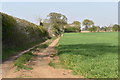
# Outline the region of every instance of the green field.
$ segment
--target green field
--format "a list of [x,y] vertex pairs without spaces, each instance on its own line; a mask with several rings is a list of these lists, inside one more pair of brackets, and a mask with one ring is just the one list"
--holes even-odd
[[97,33],[65,33],[63,37],[61,37],[60,42],[59,42],[57,47],[58,51],[58,55],[60,58],[60,62],[61,64],[64,68],[73,70],[73,74],[81,75],[88,78],[114,78],[118,77],[118,43],[118,33],[116,32],[101,32]]

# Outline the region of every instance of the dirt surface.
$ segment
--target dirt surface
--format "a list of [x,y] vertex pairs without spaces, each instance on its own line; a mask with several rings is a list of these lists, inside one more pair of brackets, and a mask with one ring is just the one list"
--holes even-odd
[[56,68],[58,69],[49,66],[48,63],[51,61],[52,57],[51,59],[50,54],[56,53],[56,50],[54,48],[58,42],[60,38],[58,38],[52,42],[47,48],[39,52],[39,51],[34,54],[37,54],[37,57],[34,57],[32,61],[28,62],[29,66],[30,66],[34,69],[30,70],[21,70],[16,72],[16,69],[13,65],[14,61],[10,60],[12,61],[8,61],[6,62],[1,66],[3,66],[2,70],[3,68],[3,73],[2,77],[5,78],[83,78],[79,76],[72,75],[71,70],[67,70],[59,68]]
[[80,31],[83,33],[89,33],[91,31]]

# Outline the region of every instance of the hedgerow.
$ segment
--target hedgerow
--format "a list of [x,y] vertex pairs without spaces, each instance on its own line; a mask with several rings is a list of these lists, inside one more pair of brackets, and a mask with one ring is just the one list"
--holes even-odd
[[5,52],[4,49],[9,48],[15,48],[20,46],[24,46],[30,44],[34,42],[39,42],[37,41],[41,42],[45,40],[49,37],[49,33],[48,32],[44,27],[37,25],[36,25],[25,20],[14,17],[11,16],[4,13],[0,13],[0,14],[2,17],[2,39],[3,45],[2,45],[3,47],[3,56],[8,54],[9,54],[7,51],[7,54],[4,53]]
[[66,29],[65,27],[65,32],[80,32],[80,29],[77,27],[67,27]]

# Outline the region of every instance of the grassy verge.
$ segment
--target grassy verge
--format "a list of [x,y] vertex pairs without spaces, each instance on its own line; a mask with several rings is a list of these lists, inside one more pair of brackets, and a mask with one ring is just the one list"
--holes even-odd
[[60,59],[60,63],[64,68],[73,70],[73,73],[79,75],[81,75],[88,78],[117,78],[118,76],[118,33],[116,32],[102,32],[98,33],[64,33],[66,34],[62,37],[61,38],[57,48],[58,50],[58,55]]
[[[8,59],[9,57],[14,55],[22,51],[32,47],[37,44],[44,42],[42,41],[35,41],[37,42],[33,42],[29,44],[20,46],[13,48],[2,48],[2,60],[4,61]],[[58,37],[54,37],[50,39],[49,40],[49,41],[43,44],[42,44],[39,46],[33,49],[40,48],[44,48],[48,47],[48,46],[51,42],[57,38]]]
[[56,67],[56,63],[53,63],[53,61],[51,61],[47,64],[50,66],[54,68]]
[[54,37],[50,39],[46,42],[38,46],[31,50],[39,49],[43,49],[48,47],[53,41],[54,40],[58,37]]
[[24,63],[25,65],[27,61],[28,62],[34,55],[30,52],[26,52],[28,53],[25,53],[16,60],[14,65],[16,66],[18,70],[22,69],[26,69],[29,70],[33,68],[30,68],[24,65]]
[[17,53],[32,47],[35,45],[40,43],[44,41],[35,41],[37,42],[33,42],[29,44],[16,47],[12,48],[2,48],[2,60],[4,61],[9,58],[9,57],[14,55],[17,54]]
[[[25,53],[21,56],[18,58],[17,59],[16,61],[15,59],[15,64],[14,64],[17,68],[17,70],[23,69],[30,70],[33,68],[29,68],[29,67],[25,65],[28,61],[30,61],[33,56],[34,58],[34,55],[30,52],[26,52],[28,53]],[[45,43],[38,46],[31,50],[32,51],[34,51],[36,49],[43,49],[48,47],[50,43],[51,45],[52,41],[56,39],[56,37],[52,37],[54,38],[49,39],[47,43],[46,41]]]

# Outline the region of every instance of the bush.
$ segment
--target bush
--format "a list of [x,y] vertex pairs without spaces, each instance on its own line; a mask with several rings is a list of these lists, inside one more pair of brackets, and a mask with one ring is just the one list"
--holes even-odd
[[65,27],[65,32],[80,32],[80,29],[76,27],[67,27],[66,29]]

